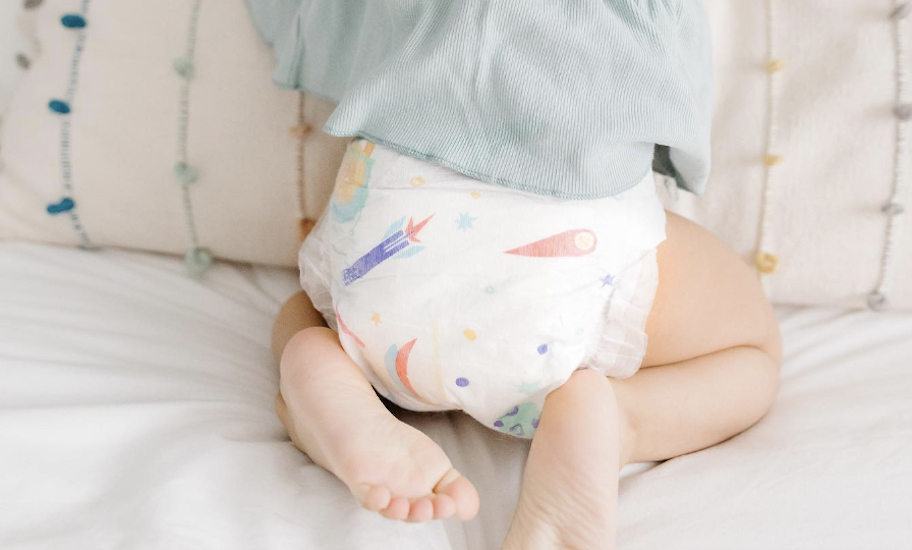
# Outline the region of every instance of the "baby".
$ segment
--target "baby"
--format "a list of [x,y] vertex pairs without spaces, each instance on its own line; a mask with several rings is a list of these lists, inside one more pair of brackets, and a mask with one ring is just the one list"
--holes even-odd
[[264,35],[279,51],[278,81],[338,100],[327,132],[356,137],[347,150],[329,203],[299,252],[302,292],[283,306],[274,330],[274,349],[282,371],[277,411],[297,447],[344,482],[362,505],[389,518],[412,521],[476,516],[479,500],[474,487],[427,436],[394,418],[376,395],[415,411],[462,410],[493,430],[532,441],[517,512],[503,549],[613,548],[619,469],[628,462],[665,459],[712,445],[746,429],[765,413],[776,391],[780,354],[777,323],[753,273],[739,258],[700,228],[661,209],[651,170],[665,174],[684,189],[700,192],[708,175],[709,51],[704,15],[694,0],[564,0],[409,2],[302,0],[251,9]]

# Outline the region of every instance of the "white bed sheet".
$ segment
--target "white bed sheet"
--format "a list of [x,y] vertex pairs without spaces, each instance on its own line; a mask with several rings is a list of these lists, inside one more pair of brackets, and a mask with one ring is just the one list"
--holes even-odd
[[[178,259],[116,250],[97,253],[37,245],[0,242],[0,548],[5,550],[62,549],[143,549],[488,550],[496,548],[510,520],[528,444],[499,437],[460,414],[407,417],[441,443],[454,461],[480,488],[483,508],[477,521],[412,525],[389,521],[360,509],[340,483],[291,447],[271,410],[278,377],[268,352],[270,323],[281,301],[297,288],[293,272],[218,263],[203,283],[187,278]],[[809,308],[780,310],[787,355],[782,391],[771,413],[755,428],[719,446],[659,464],[628,469],[621,485],[619,549],[912,549],[912,314],[853,312]]]

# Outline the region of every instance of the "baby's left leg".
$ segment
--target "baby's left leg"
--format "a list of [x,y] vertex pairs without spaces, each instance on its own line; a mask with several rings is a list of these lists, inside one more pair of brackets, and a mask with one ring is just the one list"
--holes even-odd
[[504,550],[568,549],[614,549],[618,484],[621,450],[620,437],[622,420],[611,382],[602,375],[588,369],[575,372],[567,382],[546,398],[525,470],[519,503]]

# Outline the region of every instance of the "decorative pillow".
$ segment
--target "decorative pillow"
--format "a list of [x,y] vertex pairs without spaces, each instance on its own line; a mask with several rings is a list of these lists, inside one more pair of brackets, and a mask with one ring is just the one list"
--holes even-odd
[[274,86],[270,77],[274,64],[272,52],[256,35],[243,0],[204,2],[197,0],[28,0],[35,8],[37,38],[41,53],[30,58],[30,69],[13,94],[0,137],[3,170],[0,174],[0,237],[89,247],[115,246],[186,255],[190,270],[202,273],[213,257],[293,267],[299,242],[299,219],[316,217],[327,200],[346,142],[319,132],[332,106]]
[[774,301],[801,304],[826,304],[881,309],[891,306],[912,309],[912,232],[910,224],[912,185],[912,128],[912,5],[905,1],[881,0],[760,0],[717,0],[706,2],[713,26],[716,75],[712,178],[704,198],[683,195],[672,207],[716,232],[756,267]]
[[30,65],[32,58],[36,52],[33,29],[34,25],[34,12],[42,0],[7,0],[0,3],[0,123],[12,91]]

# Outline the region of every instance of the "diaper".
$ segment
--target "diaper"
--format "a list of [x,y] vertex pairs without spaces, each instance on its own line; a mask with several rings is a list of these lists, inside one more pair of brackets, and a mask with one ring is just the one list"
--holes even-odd
[[628,378],[638,370],[647,345],[645,325],[658,282],[656,247],[665,237],[665,213],[658,200],[651,174],[622,194],[595,200],[560,199],[483,182],[438,165],[412,158],[362,139],[348,147],[330,202],[301,247],[299,258],[302,288],[338,335],[343,348],[381,395],[404,408],[418,411],[463,410],[488,427],[520,437],[531,438],[537,427],[545,397],[580,368],[591,368],[609,377]]

